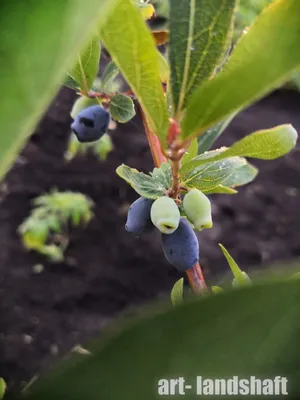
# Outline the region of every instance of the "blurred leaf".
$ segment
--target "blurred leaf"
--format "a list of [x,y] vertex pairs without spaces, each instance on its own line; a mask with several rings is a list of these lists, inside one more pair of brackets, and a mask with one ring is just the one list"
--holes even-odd
[[121,123],[125,123],[131,120],[135,115],[135,109],[134,104],[131,98],[125,95],[121,94],[116,94],[116,95],[112,97],[109,108],[109,110],[113,119]]
[[152,30],[152,34],[155,40],[157,46],[160,46],[168,42],[169,38],[169,32],[165,30],[160,30],[158,31]]
[[182,176],[182,185],[191,188],[196,188],[207,194],[214,192],[215,188],[220,188],[220,185],[224,186],[227,179],[233,174],[235,170],[239,169],[247,163],[246,159],[239,157],[231,157],[225,159],[221,161],[216,161],[201,165]]
[[[300,2],[296,0],[279,0],[264,10],[247,32],[237,43],[228,61],[221,72],[212,80],[207,82],[193,94],[187,108],[182,123],[182,138],[191,138],[201,134],[212,126],[221,121],[231,114],[248,106],[255,101],[262,97],[285,81],[300,66],[300,48],[299,44],[300,38]],[[288,30],[283,29],[288,25]]]
[[100,26],[104,22],[109,11],[113,9],[120,0],[90,0],[86,2],[79,0],[61,0],[50,4],[47,0],[19,2],[7,0],[1,0],[0,27],[0,50],[2,61],[0,67],[0,87],[1,91],[0,106],[1,111],[0,126],[1,135],[0,140],[0,177],[2,177],[10,167],[16,156],[23,146],[28,136],[33,132],[36,125],[58,90],[67,70],[72,66],[79,51],[86,44],[96,25]]
[[72,89],[76,90],[80,89],[78,87],[78,83],[70,76],[68,75],[64,78],[63,85]]
[[95,98],[91,98],[84,96],[80,96],[82,97],[77,98],[74,103],[72,109],[70,113],[70,116],[74,119],[79,112],[88,107],[99,104],[98,100]]
[[169,123],[168,118],[168,111],[160,79],[159,70],[159,63],[156,49],[153,38],[148,28],[142,18],[136,6],[132,4],[130,0],[122,0],[113,11],[106,19],[106,24],[101,27],[100,32],[101,39],[112,58],[124,76],[141,105],[153,132],[161,139],[163,145],[165,145],[168,127]]
[[86,95],[91,88],[99,70],[100,54],[101,49],[100,45],[100,41],[99,37],[95,36],[89,40],[87,45],[82,52],[78,54],[77,60],[75,65],[67,74],[78,84],[78,88],[82,90]]
[[210,149],[214,143],[218,138],[224,131],[230,123],[236,114],[233,114],[229,116],[229,117],[213,126],[214,127],[210,128],[200,136],[197,138],[198,142],[198,154],[204,153]]
[[114,61],[110,61],[106,66],[101,77],[101,81],[100,90],[104,92],[104,93],[108,93],[109,92],[108,89],[110,88],[111,84],[118,75],[119,74],[119,70]]
[[3,378],[0,378],[0,400],[2,399],[5,393],[6,388],[6,384]]
[[[119,329],[104,340],[96,341],[89,346],[83,346],[93,354],[88,357],[76,356],[63,362],[46,377],[36,380],[25,393],[25,400],[51,400],[55,399],[90,400],[99,400],[99,392],[102,399],[109,399],[152,400],[158,397],[158,381],[163,377],[184,377],[187,383],[193,384],[194,390],[186,392],[186,398],[197,400],[195,377],[200,374],[213,379],[232,376],[247,377],[253,376],[262,377],[286,377],[288,381],[288,398],[298,398],[300,390],[299,370],[300,360],[299,352],[294,350],[298,348],[300,329],[300,281],[290,281],[266,285],[259,285],[238,290],[227,291],[218,296],[194,297],[184,302],[181,306],[165,309],[160,306],[157,311],[125,325],[123,330]],[[221,396],[210,396],[210,398],[218,398]],[[250,396],[256,399],[260,396]]]
[[200,155],[190,162],[184,165],[181,170],[182,173],[187,173],[187,171],[192,170],[200,165],[234,156],[238,156],[262,159],[267,160],[272,160],[280,157],[288,153],[295,147],[298,137],[297,132],[292,125],[286,124],[269,129],[257,131],[243,138],[235,143],[229,148],[223,148]]
[[231,31],[234,11],[236,0],[182,0],[180,1],[170,1],[169,5],[170,11],[169,16],[170,34],[169,45],[170,43],[169,56],[171,71],[171,82],[174,111],[174,115],[178,115],[185,106],[187,101],[195,89],[199,87],[204,81],[208,79],[214,70],[225,50],[228,44],[228,36]]
[[246,273],[242,271],[229,253],[222,244],[219,244],[220,247],[227,261],[234,276],[235,280],[234,286],[238,286],[249,285],[251,282],[249,278]]
[[160,78],[163,83],[167,83],[169,79],[170,73],[169,65],[168,64],[164,56],[161,52],[158,51],[159,65],[159,72]]
[[146,198],[155,199],[159,197],[164,196],[166,191],[170,186],[170,178],[171,174],[169,164],[163,163],[161,167],[154,169],[152,175],[147,175],[143,173],[129,167],[123,164],[117,168],[116,173],[123,179],[141,196]]
[[109,135],[108,134],[104,134],[100,139],[101,140],[97,141],[93,147],[94,152],[102,162],[106,160],[108,155],[113,149],[113,144],[111,139]]
[[182,278],[178,280],[174,285],[171,292],[171,300],[174,307],[182,303],[183,299],[183,287],[184,279]]
[[182,165],[183,165],[189,162],[197,156],[198,152],[198,144],[197,139],[193,139],[187,151],[184,155],[182,159]]
[[212,286],[211,289],[214,294],[219,294],[224,292],[224,291],[221,287],[217,286]]

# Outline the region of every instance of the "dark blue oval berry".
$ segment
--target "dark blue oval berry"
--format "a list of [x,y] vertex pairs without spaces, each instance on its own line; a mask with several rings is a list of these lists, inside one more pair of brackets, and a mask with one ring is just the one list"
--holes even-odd
[[102,107],[98,105],[94,105],[84,109],[76,115],[75,119],[71,126],[71,128],[74,133],[79,141],[84,143],[96,141],[100,139],[104,134],[107,131],[110,120],[110,116],[109,112]]
[[165,256],[169,263],[181,271],[185,271],[190,268],[194,266],[199,260],[199,245],[197,237],[195,233],[190,224],[186,218],[181,218],[179,225],[177,229],[174,233],[170,234],[162,234],[162,248]]
[[150,222],[150,213],[151,207],[153,203],[153,200],[140,197],[140,198],[135,201],[130,207],[128,212],[126,226],[125,224],[125,229],[129,232],[134,234],[135,236],[139,237],[143,231]]

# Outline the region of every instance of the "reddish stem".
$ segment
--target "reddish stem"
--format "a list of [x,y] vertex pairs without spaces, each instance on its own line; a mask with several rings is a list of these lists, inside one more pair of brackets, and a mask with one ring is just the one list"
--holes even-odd
[[137,103],[137,108],[140,116],[141,116],[144,126],[149,145],[154,163],[156,167],[159,167],[163,162],[167,162],[167,159],[163,152],[158,138],[151,130],[145,115],[139,103]]
[[[164,162],[167,162],[167,159],[165,155],[162,150],[158,137],[154,135],[150,128],[145,115],[139,103],[137,103],[137,108],[140,115],[142,119],[145,129],[150,148],[154,162],[155,166],[158,167]],[[207,291],[207,287],[204,279],[201,267],[199,263],[196,264],[186,272],[189,283],[194,293],[198,294],[203,293]]]
[[196,265],[186,271],[187,277],[190,285],[193,291],[193,292],[198,294],[207,292],[207,288],[203,275],[201,267],[199,261]]

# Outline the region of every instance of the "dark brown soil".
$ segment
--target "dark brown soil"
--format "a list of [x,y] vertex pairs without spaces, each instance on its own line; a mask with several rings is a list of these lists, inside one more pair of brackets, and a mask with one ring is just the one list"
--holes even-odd
[[[75,95],[67,89],[63,89],[40,124],[1,187],[0,234],[0,375],[6,379],[10,388],[18,389],[35,374],[51,366],[76,344],[83,343],[100,332],[119,313],[151,301],[155,298],[167,296],[173,284],[181,275],[167,264],[160,249],[159,234],[153,229],[138,240],[124,231],[125,209],[137,196],[115,173],[116,167],[122,163],[147,171],[154,167],[140,123],[137,119],[112,133],[115,149],[104,163],[100,163],[92,156],[77,158],[69,164],[65,163],[63,157],[69,134],[69,110]],[[273,261],[293,259],[300,256],[300,214],[298,210],[300,197],[299,147],[290,155],[272,162],[253,162],[262,169],[257,181],[240,190],[240,194],[233,196],[218,195],[213,198],[214,228],[200,235],[201,260],[206,278],[213,282],[216,274],[227,270],[227,266],[217,244],[222,242],[244,269]],[[58,265],[47,264],[38,254],[25,252],[16,231],[17,227],[28,214],[31,199],[54,187],[63,190],[80,191],[90,196],[96,203],[95,217],[86,230],[75,231],[66,254],[66,262]],[[276,92],[236,118],[218,144],[228,144],[254,130],[290,122],[300,131],[300,94],[295,92]],[[43,262],[45,269],[41,274],[33,274],[33,265]]]

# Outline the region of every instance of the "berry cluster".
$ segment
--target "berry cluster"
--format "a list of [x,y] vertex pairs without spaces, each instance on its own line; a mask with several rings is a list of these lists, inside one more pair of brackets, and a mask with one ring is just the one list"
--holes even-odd
[[[162,234],[161,241],[164,254],[169,263],[181,271],[185,271],[195,265],[199,260],[199,244],[194,229],[200,231],[206,228],[212,228],[211,204],[208,198],[200,191],[196,188],[192,189],[184,196],[182,204],[182,213],[180,211],[176,203],[172,198],[165,196],[153,200],[140,197],[130,206],[125,227],[127,231],[139,237],[147,226],[151,223],[159,229]],[[183,212],[186,216],[181,216]]]

